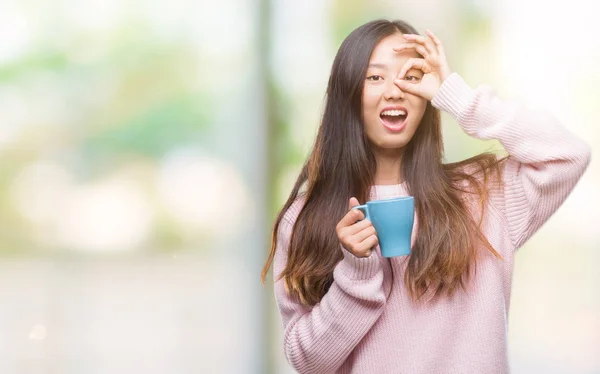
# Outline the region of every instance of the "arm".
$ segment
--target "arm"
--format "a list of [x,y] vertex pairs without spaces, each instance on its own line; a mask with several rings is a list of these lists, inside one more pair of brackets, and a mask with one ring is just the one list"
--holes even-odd
[[588,145],[565,128],[549,113],[532,110],[518,102],[500,100],[489,86],[481,86],[473,90],[456,72],[445,79],[432,101],[432,105],[448,112],[455,118],[466,133],[478,139],[496,139],[500,141],[509,155],[503,169],[503,179],[504,187],[500,193],[491,193],[491,202],[498,207],[505,217],[511,242],[515,249],[521,247],[549,218],[562,204],[574,187],[586,169],[590,161],[591,153]]
[[383,274],[379,257],[375,254],[365,258],[359,258],[342,248],[344,257],[334,269],[334,282],[321,301],[313,307],[308,307],[301,304],[287,293],[283,279],[278,279],[287,262],[287,253],[294,222],[286,214],[280,223],[274,265],[275,296],[284,327],[284,352],[289,363],[300,373],[330,373],[339,368],[381,315],[386,302],[385,294],[382,286]]

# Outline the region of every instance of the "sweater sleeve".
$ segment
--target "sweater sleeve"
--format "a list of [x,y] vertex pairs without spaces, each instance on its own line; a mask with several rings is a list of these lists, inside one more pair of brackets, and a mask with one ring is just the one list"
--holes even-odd
[[508,153],[508,158],[503,167],[503,187],[497,191],[490,191],[490,200],[503,214],[513,248],[518,249],[537,231],[562,204],[585,171],[590,161],[591,153],[589,145],[562,126],[557,119],[545,111],[533,110],[518,102],[501,100],[490,86],[483,85],[473,90],[456,72],[445,80],[432,101],[432,105],[448,112],[455,118],[466,133],[478,139],[498,139]]
[[381,315],[386,302],[383,286],[383,272],[379,257],[375,252],[367,258],[359,258],[339,246],[345,255],[335,268],[333,275],[334,280],[330,288],[319,303],[312,307],[305,306],[289,295],[284,284],[284,280],[278,278],[286,266],[288,248],[295,218],[291,221],[286,213],[279,226],[274,265],[275,296],[284,327],[284,352],[289,363],[300,373],[328,373],[336,371],[344,362]]

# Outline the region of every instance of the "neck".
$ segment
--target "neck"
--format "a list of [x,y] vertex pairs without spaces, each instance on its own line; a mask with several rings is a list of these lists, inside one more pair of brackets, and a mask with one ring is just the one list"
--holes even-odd
[[402,163],[402,157],[396,152],[393,154],[379,154],[376,156],[377,162],[377,166],[374,183],[376,185],[387,185],[398,184],[402,183],[401,171]]

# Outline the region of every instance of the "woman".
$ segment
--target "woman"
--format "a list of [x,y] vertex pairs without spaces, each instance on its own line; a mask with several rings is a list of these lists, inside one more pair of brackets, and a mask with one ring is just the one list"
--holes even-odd
[[[375,20],[357,28],[344,40],[334,60],[327,91],[327,102],[316,142],[288,200],[276,220],[271,251],[262,273],[263,279],[273,263],[276,299],[285,329],[284,350],[290,364],[301,373],[507,373],[507,316],[509,308],[514,254],[561,205],[584,172],[590,160],[590,148],[547,113],[533,111],[520,104],[499,99],[487,85],[473,89],[448,66],[443,44],[431,31],[421,37],[412,26],[402,21]],[[410,256],[382,258],[375,229],[359,210],[350,209],[363,201],[411,195],[415,200],[415,222]],[[442,164],[443,150],[439,110],[450,112],[465,132],[478,139],[498,139],[509,154],[503,159],[487,153],[458,163]]]

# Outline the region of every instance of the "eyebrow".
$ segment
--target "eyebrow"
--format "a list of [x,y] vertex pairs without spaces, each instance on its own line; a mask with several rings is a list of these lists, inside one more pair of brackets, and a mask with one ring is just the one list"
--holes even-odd
[[370,63],[368,66],[368,68],[376,68],[387,69],[387,65],[386,64],[376,63]]
[[[380,68],[386,70],[388,69],[388,65],[380,63],[370,63],[368,66],[368,68]],[[423,73],[422,72],[420,69],[414,68],[409,69],[407,72],[415,71]]]

